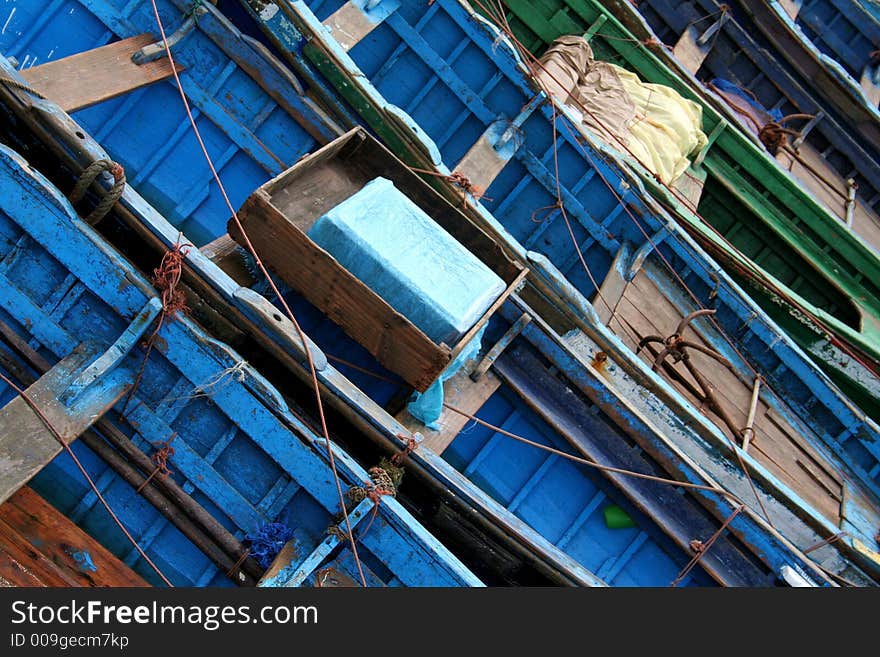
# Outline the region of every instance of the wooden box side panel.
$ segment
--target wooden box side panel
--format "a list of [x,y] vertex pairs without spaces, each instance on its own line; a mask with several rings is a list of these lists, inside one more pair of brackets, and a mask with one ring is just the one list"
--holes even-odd
[[261,187],[272,200],[272,204],[291,216],[296,214],[295,221],[300,227],[307,226],[326,210],[327,203],[319,211],[316,206],[307,204],[300,209],[293,208],[298,192],[309,188],[326,176],[327,188],[319,190],[319,195],[341,201],[353,194],[365,184],[378,176],[391,180],[395,186],[457,240],[509,284],[520,275],[522,267],[508,257],[498,243],[391,152],[362,128],[356,127],[344,135],[303,158],[292,167]]
[[[270,204],[265,192],[258,192],[247,200],[239,213],[239,217],[261,259],[289,285],[341,327],[349,336],[360,344],[384,366],[397,374],[417,390],[424,391],[436,378],[450,360],[451,352],[447,345],[436,345],[419,329],[345,269],[330,255],[311,241],[308,237]],[[232,220],[229,224],[229,234],[240,243],[245,241]]]

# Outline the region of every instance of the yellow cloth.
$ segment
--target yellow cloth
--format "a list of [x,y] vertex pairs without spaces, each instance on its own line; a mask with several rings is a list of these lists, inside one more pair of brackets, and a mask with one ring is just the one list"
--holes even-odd
[[695,102],[685,99],[671,88],[657,84],[643,83],[636,74],[611,63],[594,60],[591,46],[580,35],[566,35],[555,40],[541,59],[542,69],[536,76],[542,88],[575,110],[584,125],[617,149],[631,154],[667,185],[676,180],[690,165],[689,156],[699,151],[708,141],[702,129],[702,107]]
[[689,155],[698,153],[708,141],[702,129],[702,109],[700,105],[684,98],[671,88],[657,84],[643,83],[636,74],[615,66],[620,79],[636,109],[636,115],[628,127],[629,134],[628,147],[636,157],[665,183],[670,183],[680,176],[690,165]]

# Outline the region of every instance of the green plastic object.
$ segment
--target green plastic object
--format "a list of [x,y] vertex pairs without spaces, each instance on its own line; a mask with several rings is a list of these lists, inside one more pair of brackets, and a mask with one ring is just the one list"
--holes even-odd
[[616,505],[610,505],[604,508],[604,515],[606,526],[611,529],[618,529],[631,528],[637,526],[633,520],[623,509]]

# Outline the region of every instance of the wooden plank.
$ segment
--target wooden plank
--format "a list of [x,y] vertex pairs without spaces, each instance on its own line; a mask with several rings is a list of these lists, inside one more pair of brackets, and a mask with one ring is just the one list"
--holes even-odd
[[56,565],[32,545],[27,542],[15,529],[0,519],[0,579],[13,586],[32,587],[62,587],[77,586],[76,581],[62,568]]
[[[443,384],[445,402],[465,412],[475,414],[496,391],[500,386],[500,381],[491,371],[487,371],[477,382],[471,380],[465,367]],[[412,432],[420,432],[424,438],[419,447],[426,447],[439,455],[446,449],[469,421],[465,416],[444,408],[437,422],[440,428],[436,430],[429,429],[413,416],[405,409],[396,415],[396,419]]]
[[492,134],[492,125],[470,148],[461,159],[454,170],[466,177],[477,190],[485,192],[509,162],[514,151],[511,147],[504,149],[510,153],[501,153],[496,146],[497,139]]
[[[801,162],[781,149],[776,159],[800,181],[804,183],[807,189],[835,215],[842,222],[846,222],[846,197],[849,190],[845,180],[813,146],[805,142],[797,149]],[[853,231],[875,250],[880,250],[880,218],[874,210],[866,204],[864,198],[857,194],[853,211]],[[828,182],[833,185],[834,189],[830,188]]]
[[673,48],[673,54],[678,61],[691,73],[696,74],[711,49],[711,43],[704,46],[699,45],[697,42],[702,33],[699,27],[706,28],[707,24],[703,23],[699,26],[690,25],[680,37]]
[[[426,390],[450,361],[451,351],[444,345],[436,345],[421,331],[359,280],[354,277],[328,253],[313,243],[302,231],[271,205],[265,192],[261,191],[249,197],[238,216],[251,241],[265,263],[289,285],[325,314],[389,370],[398,374],[418,391]],[[233,222],[228,227],[230,235],[241,244],[244,239]]]
[[[96,382],[94,390],[86,393],[74,413],[57,398],[68,387],[77,371],[94,360],[96,355],[94,348],[80,348],[56,365],[25,391],[27,395],[50,421],[66,443],[73,441],[107,411],[122,395],[130,385],[124,378],[130,378],[129,372],[112,372],[104,381]],[[0,503],[7,499],[62,451],[63,447],[23,397],[17,396],[0,410]]]
[[811,445],[790,436],[792,429],[774,410],[767,408],[765,415],[767,422],[774,425],[782,432],[788,435],[790,439],[790,443],[796,448],[797,453],[793,455],[800,459],[807,460],[818,468],[824,476],[824,480],[826,484],[833,485],[839,491],[843,485],[843,479],[840,473],[834,467],[827,463],[823,457]]
[[689,166],[678,178],[673,181],[673,187],[684,197],[683,201],[689,206],[692,211],[697,212],[700,200],[704,189],[707,176],[707,171],[701,167],[695,169]]
[[[0,507],[0,522],[18,535],[21,544],[25,546],[37,564],[52,564],[52,571],[64,580],[64,584],[48,584],[59,585],[93,587],[102,586],[128,586],[143,587],[148,585],[144,580],[94,539],[77,526],[29,487],[25,486]],[[81,567],[74,558],[73,552],[87,552],[94,567]]]
[[[758,405],[754,423],[755,435],[749,454],[832,521],[838,522],[839,502],[835,500],[833,491],[840,491],[840,480],[833,474],[834,470],[804,439],[800,432],[772,410],[761,400]],[[624,322],[631,324],[640,335],[657,334],[665,337],[673,331],[681,318],[680,312],[648,276],[640,272],[626,290],[610,326],[632,347],[636,343],[631,330],[624,328]],[[742,419],[743,425],[747,417],[752,388],[722,364],[703,354],[691,351],[691,360],[713,386],[716,399],[734,421]],[[686,329],[684,337],[689,340],[711,346],[704,332],[705,323],[698,332],[693,324]],[[701,411],[729,436],[729,429],[704,406]],[[696,400],[681,384],[664,377],[676,390],[692,401]],[[654,358],[645,350],[641,354],[645,362],[652,363]]]
[[246,264],[247,253],[228,233],[220,236],[211,242],[200,247],[200,251],[228,275],[238,284],[247,287],[253,286],[257,281],[256,277]]
[[796,19],[803,3],[803,0],[778,0],[780,5],[792,20]]
[[365,14],[364,10],[349,1],[342,6],[323,22],[339,45],[346,51],[351,49],[381,23],[381,20],[373,20]]
[[613,315],[629,284],[624,277],[630,260],[631,250],[626,246],[621,246],[616,255],[607,274],[602,282],[594,303],[595,310],[602,322],[607,324]]
[[[28,84],[61,107],[65,111],[70,113],[165,79],[173,74],[168,59],[163,57],[139,66],[130,59],[134,53],[156,40],[149,34],[143,34],[40,65],[19,72]],[[177,71],[184,70],[178,64]]]

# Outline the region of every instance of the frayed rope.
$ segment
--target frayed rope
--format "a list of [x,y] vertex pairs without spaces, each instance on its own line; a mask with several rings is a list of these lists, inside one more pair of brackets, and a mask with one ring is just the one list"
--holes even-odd
[[245,539],[249,542],[250,556],[254,557],[262,568],[269,568],[286,543],[292,539],[294,535],[293,530],[283,523],[275,522],[264,525],[254,532],[246,535]]

